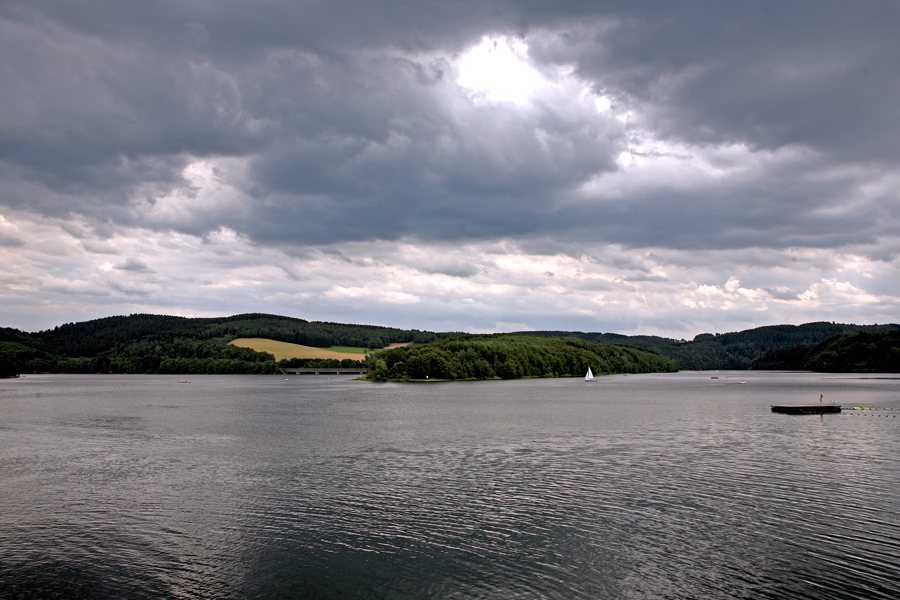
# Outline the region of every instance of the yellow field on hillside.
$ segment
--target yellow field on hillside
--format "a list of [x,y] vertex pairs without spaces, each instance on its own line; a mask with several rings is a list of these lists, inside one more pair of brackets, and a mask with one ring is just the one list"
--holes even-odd
[[340,352],[326,349],[312,347],[296,344],[282,342],[261,338],[241,338],[233,340],[230,344],[240,347],[250,348],[254,350],[273,354],[277,360],[292,358],[303,358],[328,359],[333,358],[339,360],[350,358],[356,360],[360,360],[364,357],[365,353]]

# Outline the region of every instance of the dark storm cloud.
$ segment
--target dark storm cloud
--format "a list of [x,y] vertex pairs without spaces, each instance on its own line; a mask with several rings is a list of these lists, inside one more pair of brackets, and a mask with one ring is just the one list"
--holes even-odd
[[896,166],[900,144],[895,133],[900,121],[898,63],[900,44],[895,33],[900,22],[900,4],[888,1],[853,3],[827,1],[823,2],[752,2],[637,3],[648,9],[622,10],[620,19],[599,33],[589,28],[574,27],[556,43],[532,50],[550,60],[575,62],[582,74],[626,101],[639,101],[648,108],[650,121],[660,133],[699,143],[744,142],[758,148],[774,148],[799,143],[845,159],[885,160]]
[[785,300],[797,300],[801,293],[801,291],[783,287],[773,287],[764,289],[768,294],[774,298]]
[[[36,0],[0,6],[0,88],[0,177],[5,191],[0,203],[46,215],[83,215],[99,229],[119,224],[167,227],[201,235],[227,227],[261,244],[319,244],[378,239],[454,240],[528,237],[684,248],[831,246],[876,241],[895,232],[897,199],[892,189],[861,190],[873,178],[892,175],[897,166],[900,122],[900,5],[893,2],[603,2],[266,2],[73,2]],[[463,96],[455,84],[452,60],[484,35],[522,36],[538,69],[569,65],[596,91],[611,99],[614,111],[603,116],[570,98],[539,94],[529,106],[509,107]],[[703,148],[737,144],[753,154],[803,148],[806,159],[758,166],[748,174],[714,178],[686,187],[650,177],[623,196],[600,186],[591,195],[579,192],[587,182],[621,170],[618,155],[632,148],[635,127],[664,142]],[[148,221],[140,207],[176,190],[199,193],[181,172],[193,159],[242,159],[245,169],[218,182],[232,190],[241,210],[187,203],[177,220]]]
[[0,231],[0,246],[8,247],[12,248],[24,246],[25,242],[20,238],[14,235],[10,234]]
[[114,265],[114,268],[119,270],[128,271],[139,273],[153,273],[153,270],[141,260],[133,258],[129,258],[123,263]]
[[[328,90],[284,90],[284,98],[297,98],[296,117],[291,120],[294,129],[252,160],[253,195],[274,204],[286,219],[252,223],[254,237],[320,243],[343,239],[392,238],[408,235],[436,239],[522,235],[539,228],[559,194],[597,173],[615,168],[610,156],[622,146],[621,133],[602,121],[543,107],[509,111],[496,107],[463,106],[460,120],[436,91],[439,65],[430,66],[424,80],[421,71],[405,61],[378,60],[353,66],[353,73],[341,82],[330,82]],[[279,72],[272,76],[273,83],[293,79]],[[370,82],[374,71],[380,80]],[[307,74],[311,80],[323,73]],[[384,78],[394,85],[383,87]]]

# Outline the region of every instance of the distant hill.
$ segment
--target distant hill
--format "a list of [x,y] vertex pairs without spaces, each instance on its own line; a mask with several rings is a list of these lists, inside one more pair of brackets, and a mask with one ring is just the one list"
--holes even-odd
[[[0,328],[0,376],[40,372],[69,373],[275,373],[280,367],[325,367],[337,365],[311,362],[317,359],[293,359],[276,363],[274,355],[228,344],[237,338],[260,338],[318,348],[337,346],[382,348],[391,344],[412,343],[413,347],[467,336],[457,332],[440,333],[375,326],[321,322],[257,313],[215,318],[191,318],[143,314],[117,316],[77,323],[68,323],[51,329],[30,333],[10,328]],[[833,346],[821,351],[841,356],[841,361],[812,360],[814,346],[826,340],[860,334],[884,334],[900,331],[900,324],[860,325],[820,322],[801,325],[776,325],[723,334],[699,334],[691,342],[654,336],[628,336],[619,334],[552,331],[522,332],[505,335],[576,339],[593,343],[635,347],[672,359],[680,370],[691,370],[784,368],[870,370],[868,365],[883,364],[876,355],[867,354],[862,343]],[[883,342],[868,340],[866,346],[877,345]],[[889,350],[894,338],[884,338]],[[350,359],[327,359],[338,364]],[[855,354],[868,357],[852,361]]]
[[817,343],[800,344],[771,349],[759,355],[753,362],[753,369],[790,370],[808,370],[826,372],[857,372],[896,373],[900,372],[900,330],[875,332],[861,331],[860,332],[833,336]]
[[118,316],[77,323],[69,323],[47,330],[30,333],[8,328],[0,329],[0,364],[4,371],[71,373],[272,373],[280,371],[272,354],[228,344],[238,338],[265,338],[277,341],[316,347],[348,346],[378,348],[394,343],[426,343],[455,335],[364,325],[354,325],[320,322],[263,314],[247,314],[217,318],[190,318],[143,314],[134,314],[129,316]]
[[492,335],[465,335],[425,345],[416,345],[388,350],[375,356],[367,376],[371,380],[420,380],[431,379],[450,380],[511,379],[526,377],[584,376],[589,367],[595,375],[623,373],[673,372],[677,370],[675,362],[652,351],[630,346],[595,343],[571,337],[557,337],[496,334]]
[[557,337],[575,337],[595,342],[627,344],[649,349],[675,360],[681,370],[744,370],[754,368],[753,361],[763,353],[774,349],[821,342],[833,336],[866,332],[871,333],[900,331],[900,324],[873,325],[840,324],[829,322],[815,322],[801,325],[784,325],[766,326],[743,331],[721,334],[703,333],[698,335],[691,341],[677,340],[653,336],[626,336],[618,334],[550,331],[530,332],[518,332],[517,335],[541,335]]

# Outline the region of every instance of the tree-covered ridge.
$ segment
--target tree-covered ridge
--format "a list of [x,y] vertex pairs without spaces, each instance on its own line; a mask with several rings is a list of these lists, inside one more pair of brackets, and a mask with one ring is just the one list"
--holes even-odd
[[753,368],[761,370],[806,370],[824,372],[849,372],[894,373],[900,372],[900,331],[871,332],[863,331],[853,334],[835,335],[821,342],[813,344],[799,344],[770,350],[761,354],[753,361]]
[[349,346],[380,348],[390,344],[406,342],[426,343],[450,335],[377,326],[311,322],[301,319],[263,314],[247,314],[215,318],[191,318],[144,314],[134,314],[129,316],[117,316],[78,323],[68,323],[55,328],[29,334],[12,329],[0,334],[0,340],[6,341],[4,334],[13,338],[8,341],[23,341],[22,336],[30,341],[30,345],[44,351],[65,356],[92,356],[121,344],[147,339],[165,342],[180,338],[203,340],[218,338],[233,339],[259,337],[316,347]]
[[583,376],[589,367],[596,375],[617,373],[673,372],[678,370],[674,362],[653,352],[630,346],[599,344],[575,338],[560,338],[506,334],[489,335],[466,335],[426,345],[417,345],[389,350],[372,357],[368,374],[370,380],[410,380],[441,379],[448,380],[511,379],[527,377]]
[[753,361],[764,352],[783,347],[820,342],[832,336],[850,333],[900,331],[900,326],[895,324],[877,325],[858,325],[827,322],[816,322],[800,325],[784,325],[766,326],[743,331],[720,334],[700,333],[691,341],[669,339],[655,336],[624,336],[616,334],[569,332],[522,332],[521,335],[532,335],[571,336],[598,342],[627,344],[649,349],[675,360],[679,369],[686,370],[742,370],[754,368]]
[[[0,327],[0,375],[22,372],[111,373],[186,373],[277,372],[279,367],[288,364],[275,364],[272,355],[228,346],[233,339],[258,337],[316,347],[347,346],[378,348],[394,343],[412,342],[421,345],[462,336],[458,333],[439,333],[374,326],[316,322],[265,314],[246,314],[216,318],[189,318],[158,315],[136,314],[68,324],[35,333]],[[525,332],[505,335],[551,338],[624,345],[646,349],[674,360],[681,370],[772,368],[806,369],[812,346],[836,335],[895,332],[900,331],[899,325],[856,325],[819,322],[800,325],[780,325],[722,334],[700,334],[691,341],[669,339],[655,336],[627,336],[609,333],[560,332]],[[304,359],[290,366],[329,367],[316,359]],[[541,375],[556,369],[528,369]],[[493,375],[501,378],[505,372],[502,366]],[[489,364],[494,370],[494,358],[491,354]],[[477,368],[471,376],[482,377]],[[850,358],[838,364],[852,364]],[[454,367],[451,373],[464,374]],[[861,345],[853,350],[865,352]]]
[[31,333],[8,328],[0,329],[0,365],[4,371],[82,373],[272,373],[280,371],[272,355],[229,345],[236,338],[259,337],[317,347],[344,346],[383,347],[393,343],[413,342],[426,343],[453,335],[366,325],[350,325],[321,322],[262,314],[247,314],[217,318],[189,318],[159,315],[136,314],[128,316],[116,316],[79,323],[68,323],[52,329]]

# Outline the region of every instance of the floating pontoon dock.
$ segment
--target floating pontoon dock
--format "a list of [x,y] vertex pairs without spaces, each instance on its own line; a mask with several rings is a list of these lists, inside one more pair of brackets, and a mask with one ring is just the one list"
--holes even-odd
[[826,405],[784,405],[780,406],[772,406],[771,408],[772,412],[788,414],[817,414],[840,413],[842,409],[840,406]]

